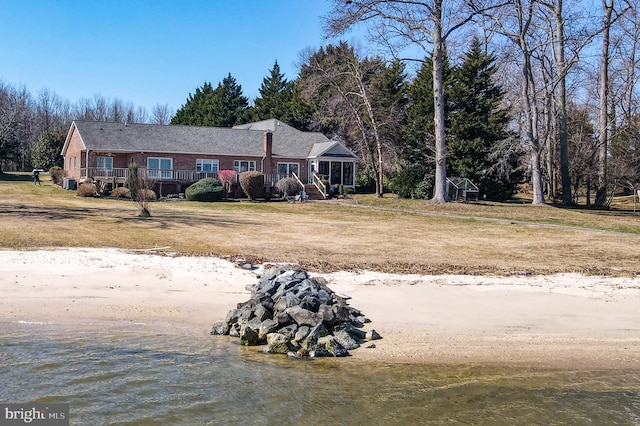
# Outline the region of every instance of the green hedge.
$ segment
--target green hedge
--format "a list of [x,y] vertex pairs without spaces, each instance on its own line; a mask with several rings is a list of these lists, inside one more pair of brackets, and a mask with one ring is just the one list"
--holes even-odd
[[185,189],[185,196],[188,201],[198,201],[207,202],[224,200],[225,195],[225,191],[219,180],[212,178],[204,178]]

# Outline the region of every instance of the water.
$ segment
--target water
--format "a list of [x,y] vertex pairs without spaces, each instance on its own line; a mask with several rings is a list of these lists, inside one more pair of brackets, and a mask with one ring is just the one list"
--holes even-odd
[[245,348],[226,337],[208,336],[207,331],[168,324],[144,324],[113,322],[93,322],[77,325],[10,323],[0,323],[0,403],[70,403],[70,424],[87,425],[226,424],[259,425],[286,424],[377,425],[400,424],[640,424],[640,371],[562,371],[470,365],[461,366],[364,364],[351,359],[290,360],[285,357],[261,354],[254,348]]

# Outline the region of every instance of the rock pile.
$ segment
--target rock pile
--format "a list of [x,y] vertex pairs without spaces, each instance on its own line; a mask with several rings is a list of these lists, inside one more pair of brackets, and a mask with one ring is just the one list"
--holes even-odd
[[345,297],[340,297],[325,285],[309,277],[305,271],[284,266],[273,266],[263,273],[256,284],[247,287],[251,292],[251,297],[247,302],[237,304],[237,309],[230,310],[225,319],[217,321],[212,327],[211,334],[239,337],[242,345],[266,345],[262,350],[267,353],[286,354],[297,357],[347,356],[349,351],[357,348],[364,342],[381,338],[375,330],[367,332],[363,331],[364,324],[370,322],[360,311],[349,306]]

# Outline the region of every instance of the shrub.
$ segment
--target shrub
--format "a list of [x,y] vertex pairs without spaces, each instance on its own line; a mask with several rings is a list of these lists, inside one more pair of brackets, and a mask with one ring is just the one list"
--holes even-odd
[[64,169],[58,166],[55,166],[50,168],[49,173],[53,184],[58,185],[62,185],[63,181],[63,178],[65,174]]
[[131,198],[131,194],[128,188],[124,187],[115,187],[111,193],[112,196],[118,198]]
[[226,191],[218,179],[212,178],[204,178],[185,189],[185,198],[190,201],[204,201],[202,202],[219,201],[224,199]]
[[77,191],[77,195],[83,197],[93,197],[98,195],[97,188],[95,184],[91,182],[83,182],[78,186]]
[[248,171],[240,174],[239,178],[239,182],[242,189],[244,193],[248,196],[250,200],[255,200],[263,195],[264,187],[264,176],[262,173],[255,171]]
[[414,165],[402,168],[394,178],[392,182],[392,189],[399,198],[424,199],[429,198],[433,189],[434,175],[431,168],[420,165]]
[[292,178],[288,177],[280,179],[276,182],[275,186],[279,193],[283,195],[296,195],[303,190],[302,186],[298,182],[298,181]]
[[152,190],[148,188],[141,188],[138,195],[140,199],[140,200],[147,201],[156,200],[157,198],[157,194]]

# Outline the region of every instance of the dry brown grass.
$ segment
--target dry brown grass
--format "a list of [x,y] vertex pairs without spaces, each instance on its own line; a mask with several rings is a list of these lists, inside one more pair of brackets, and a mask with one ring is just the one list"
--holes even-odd
[[131,249],[170,247],[170,251],[191,254],[242,257],[264,261],[297,262],[309,268],[323,270],[350,269],[369,269],[400,272],[487,274],[578,272],[593,274],[634,275],[640,270],[640,215],[623,209],[604,212],[496,203],[428,205],[420,201],[398,200],[391,196],[378,201],[373,197],[359,195],[354,199],[328,203],[245,202],[201,203],[182,201],[150,203],[151,218],[136,218],[138,208],[135,202],[110,198],[87,199],[53,186],[45,175],[42,187],[35,187],[27,182],[0,181],[0,247],[18,249],[46,247],[117,247]]

